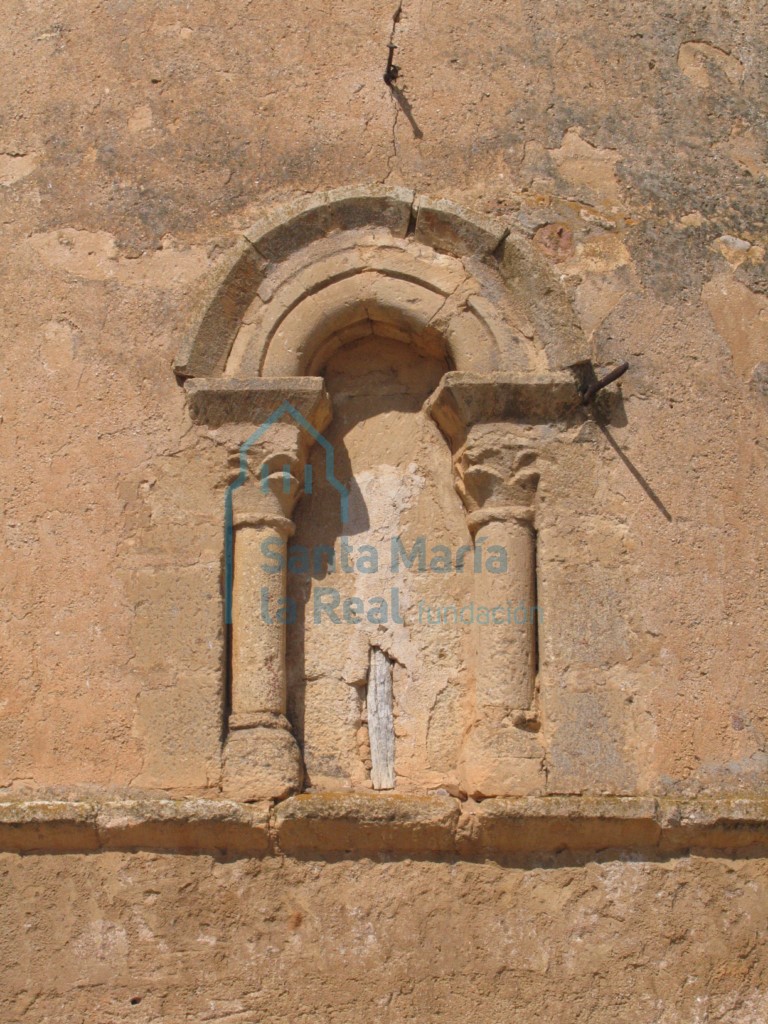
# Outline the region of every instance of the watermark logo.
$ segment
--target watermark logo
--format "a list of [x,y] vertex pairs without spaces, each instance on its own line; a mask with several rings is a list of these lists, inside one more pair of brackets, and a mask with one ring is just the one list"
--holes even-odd
[[[430,544],[426,536],[418,536],[408,544],[400,535],[390,537],[386,544],[354,544],[348,535],[350,516],[350,489],[336,477],[334,447],[290,402],[284,401],[239,448],[239,474],[225,491],[225,622],[232,624],[232,597],[234,566],[234,528],[233,495],[248,479],[248,452],[286,415],[310,435],[323,451],[325,479],[338,494],[342,532],[338,545],[324,544],[309,546],[294,542],[288,549],[277,537],[268,537],[261,544],[261,573],[307,576],[324,579],[335,574],[356,577],[365,596],[343,596],[350,586],[313,586],[312,607],[305,610],[306,617],[319,624],[403,624],[400,588],[395,581],[399,573],[429,574],[441,577],[452,574],[500,576],[510,571],[507,551],[501,544],[488,544],[481,531],[472,542],[453,549],[444,544]],[[431,604],[421,599],[413,610],[413,620],[422,626],[511,625],[522,626],[543,621],[539,606],[508,603],[488,605],[472,600],[462,603]],[[290,594],[276,598],[270,596],[271,588],[263,587],[259,599],[260,618],[266,625],[294,623],[299,618],[295,600]],[[263,493],[279,485],[280,475],[267,462],[261,467],[259,485]],[[387,580],[388,593],[371,595],[368,579],[378,574]],[[294,481],[290,465],[282,468],[283,493],[289,493]],[[308,462],[304,472],[303,488],[305,495],[313,492],[312,466]]]
[[[320,445],[325,454],[325,474],[327,481],[338,491],[342,524],[346,526],[349,519],[349,490],[335,475],[334,451],[330,442],[288,401],[284,401],[257,430],[252,433],[239,448],[239,473],[235,480],[227,487],[225,495],[225,623],[232,624],[232,595],[234,564],[233,493],[244,485],[248,477],[248,454],[252,446],[260,441],[274,424],[278,422],[287,414]],[[312,467],[307,463],[304,476],[304,493],[312,493]],[[269,489],[269,471],[266,463],[261,470],[260,485],[264,493]],[[289,466],[284,466],[283,471],[283,485],[285,492],[289,492],[291,475]]]

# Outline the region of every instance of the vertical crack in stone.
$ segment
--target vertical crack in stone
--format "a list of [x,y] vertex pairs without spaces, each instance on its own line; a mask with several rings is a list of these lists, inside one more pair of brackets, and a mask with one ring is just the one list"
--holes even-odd
[[404,5],[400,4],[395,12],[388,47],[388,62],[384,77],[392,100],[395,105],[392,132],[392,153],[387,160],[387,173],[384,179],[384,183],[388,182],[393,173],[395,164],[399,155],[397,143],[397,133],[400,111],[404,114],[413,132],[414,138],[418,140],[423,139],[423,133],[414,116],[412,107],[403,89],[398,86],[397,82],[400,77],[400,68],[394,61],[394,55],[397,48],[394,42],[396,28],[401,19]]
[[382,650],[376,647],[371,647],[367,691],[367,706],[368,726],[371,755],[371,782],[375,790],[393,789],[395,785],[394,761],[395,757],[395,743],[393,705],[393,679],[392,662]]
[[393,102],[395,105],[392,132],[392,153],[388,161],[388,168],[385,183],[389,180],[394,170],[394,165],[397,159],[398,154],[397,143],[397,125],[399,116],[400,108],[393,96]]
[[[390,178],[394,168],[394,164],[397,159],[398,154],[397,143],[397,127],[400,110],[400,106],[395,95],[395,88],[394,81],[388,81],[385,76],[385,80],[390,91],[391,99],[394,105],[394,115],[392,129],[392,153],[388,160],[387,175],[386,173],[385,182]],[[397,27],[402,13],[402,3],[399,3],[393,15],[392,25],[388,45],[388,51],[391,60],[394,64],[393,58],[395,45],[394,41]]]

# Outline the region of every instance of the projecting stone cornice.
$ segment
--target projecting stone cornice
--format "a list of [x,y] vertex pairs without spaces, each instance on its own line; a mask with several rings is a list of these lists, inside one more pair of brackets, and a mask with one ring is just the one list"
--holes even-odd
[[500,372],[480,375],[462,372],[449,372],[443,378],[438,388],[429,399],[426,408],[455,448],[465,441],[468,429],[472,426],[485,423],[518,423],[526,425],[546,424],[555,427],[569,426],[584,421],[587,416],[581,404],[578,381],[575,374],[567,371],[543,373],[521,373]]
[[263,425],[272,418],[276,421],[275,413],[284,403],[288,403],[294,416],[298,412],[315,430],[322,431],[331,420],[331,404],[325,389],[324,379],[318,377],[290,377],[269,379],[195,378],[185,383],[191,419],[196,423],[215,428],[227,423]]
[[634,852],[648,856],[680,856],[693,851],[748,853],[768,845],[768,799],[701,799],[688,801],[665,798],[561,796],[490,799],[479,803],[463,802],[448,796],[405,796],[349,792],[293,796],[275,805],[211,799],[172,800],[163,798],[0,801],[0,852],[57,854],[118,851],[145,851],[210,854],[232,857],[358,855],[388,854],[412,857],[505,858],[559,853],[581,855]]

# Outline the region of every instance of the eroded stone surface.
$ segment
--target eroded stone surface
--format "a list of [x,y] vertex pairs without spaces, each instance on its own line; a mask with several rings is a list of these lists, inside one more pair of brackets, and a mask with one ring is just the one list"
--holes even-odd
[[[522,4],[406,1],[394,27],[392,5],[375,0],[322,10],[294,4],[160,5],[143,0],[133,5],[27,5],[4,18],[6,118],[0,156],[3,248],[4,365],[0,393],[2,531],[0,786],[4,795],[59,795],[26,832],[27,854],[49,839],[51,857],[4,855],[2,1015],[8,1021],[105,1020],[395,1019],[616,1021],[763,1020],[765,869],[756,822],[767,779],[764,617],[766,556],[765,109],[766,52],[759,4]],[[535,504],[540,624],[535,719],[521,722],[544,755],[536,775],[545,797],[581,801],[553,811],[529,802],[498,813],[487,799],[455,826],[473,857],[484,843],[519,851],[551,843],[546,862],[460,864],[425,858],[426,831],[413,831],[413,852],[388,860],[375,840],[325,806],[295,827],[313,848],[279,859],[266,824],[221,821],[243,854],[261,832],[266,860],[99,852],[105,844],[215,845],[217,825],[166,820],[165,812],[74,806],[77,788],[211,799],[220,796],[227,676],[223,586],[223,504],[237,431],[196,428],[171,366],[193,324],[216,373],[270,301],[269,273],[241,233],[278,206],[312,208],[321,193],[382,183],[490,218],[512,234],[470,238],[461,266],[483,286],[485,324],[501,307],[500,349],[519,372],[563,370],[588,356],[599,372],[631,362],[608,416],[587,417],[568,434],[539,423],[541,475]],[[410,649],[400,635],[391,639],[401,793],[462,789],[457,758],[470,715],[472,645],[453,632]],[[389,436],[381,408],[367,423],[359,408],[335,421],[349,430],[350,458],[390,468],[363,478],[359,489],[386,510],[390,495],[408,530],[456,539],[469,526],[453,485],[450,447],[408,406]],[[339,651],[316,635],[289,707],[320,802],[332,785],[348,784],[353,803],[369,781],[359,676],[367,645]],[[479,352],[478,300],[457,286],[419,351],[441,361],[440,329]],[[366,317],[338,327],[337,343],[414,345],[405,318]],[[394,405],[418,394],[422,375],[405,359],[375,380],[378,402],[388,379]],[[619,858],[563,864],[554,851],[567,842],[625,842]],[[745,860],[681,856],[692,843],[739,844],[754,846]],[[602,808],[594,825],[590,800],[656,799],[656,817]],[[414,230],[408,196],[389,207],[382,234]],[[397,47],[399,98],[381,79],[390,38]],[[231,272],[233,307],[217,308],[210,295]],[[360,220],[329,220],[330,237],[360,230]],[[662,828],[655,857],[636,854]],[[342,836],[353,851],[318,849]],[[82,841],[89,856],[59,855]],[[410,477],[406,441],[418,450]]]
[[[522,865],[434,863],[410,859],[220,861],[210,857],[107,853],[96,857],[0,856],[0,947],[6,967],[0,1002],[5,1019],[49,1020],[71,1017],[181,1022],[193,1015],[291,1021],[321,1013],[345,1019],[353,1003],[356,1020],[381,1020],[382,1008],[395,1019],[449,1015],[452,1021],[503,1020],[521,1024],[542,1013],[569,1021],[584,1017],[607,1024],[621,1011],[637,1022],[695,1020],[702,1006],[739,1024],[753,1024],[765,1016],[765,967],[756,938],[766,928],[766,873],[760,861],[718,858],[649,862],[609,859],[584,864],[555,857]],[[29,917],[13,910],[21,903]]]

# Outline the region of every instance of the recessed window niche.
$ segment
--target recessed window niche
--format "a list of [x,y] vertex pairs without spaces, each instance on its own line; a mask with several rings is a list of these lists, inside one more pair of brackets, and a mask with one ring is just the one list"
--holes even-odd
[[[338,350],[323,371],[335,416],[324,434],[334,449],[336,477],[349,488],[349,520],[343,524],[338,491],[325,479],[325,450],[315,445],[311,457],[313,490],[300,499],[295,515],[296,531],[291,543],[295,572],[289,572],[288,589],[299,614],[288,630],[287,656],[289,712],[303,752],[308,784],[314,788],[367,787],[423,792],[434,788],[458,789],[458,754],[466,708],[467,645],[471,630],[457,622],[458,611],[469,604],[473,583],[470,573],[457,573],[452,563],[458,550],[472,544],[463,507],[454,485],[450,451],[424,404],[449,368],[446,359],[420,353],[415,345],[373,335]],[[393,779],[380,780],[375,769],[376,737],[372,759],[371,734],[379,726],[368,690],[382,656],[389,661],[392,681]]]
[[584,422],[578,391],[586,344],[560,284],[527,243],[494,221],[469,216],[451,203],[418,199],[408,190],[373,187],[325,193],[277,211],[246,233],[215,279],[174,367],[185,383],[192,420],[229,451],[227,573],[222,605],[231,615],[231,672],[222,749],[222,792],[242,801],[277,800],[300,791],[359,790],[383,794],[444,792],[477,798],[545,792],[546,733],[541,717],[541,624],[535,609],[545,566],[538,529],[540,483]]

